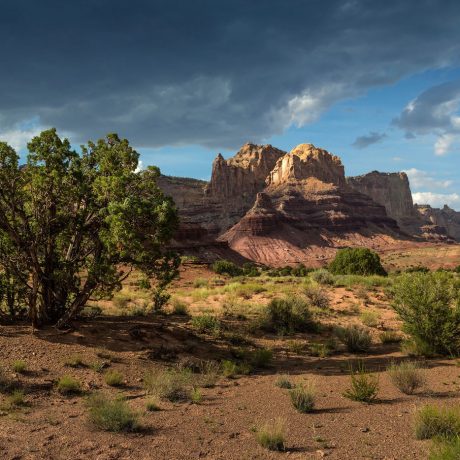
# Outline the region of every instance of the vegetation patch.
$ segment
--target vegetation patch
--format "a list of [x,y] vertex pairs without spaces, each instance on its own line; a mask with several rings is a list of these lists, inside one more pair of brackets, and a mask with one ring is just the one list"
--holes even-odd
[[76,395],[81,394],[82,390],[81,384],[78,380],[73,377],[69,375],[64,375],[58,379],[56,386],[58,392],[64,395]]
[[298,385],[289,391],[290,396],[292,404],[298,412],[305,413],[312,412],[314,408],[315,403],[316,393],[315,389],[312,383],[307,383],[309,384]]
[[108,370],[104,375],[104,380],[107,385],[115,387],[119,387],[123,385],[124,383],[124,376],[119,371],[113,370]]
[[269,450],[274,451],[285,451],[285,434],[286,430],[285,425],[285,421],[281,419],[276,419],[276,420],[262,424],[256,431],[256,439],[259,444],[263,447]]
[[424,386],[426,382],[424,371],[421,369],[420,364],[416,362],[404,361],[399,364],[393,363],[390,365],[387,371],[393,384],[402,392],[409,395],[413,394],[418,389]]
[[370,333],[365,329],[357,325],[353,325],[348,327],[338,327],[336,330],[336,334],[339,340],[346,346],[348,351],[353,352],[364,352],[368,351],[372,343],[372,339]]
[[452,407],[440,407],[432,405],[425,405],[416,411],[415,422],[415,434],[416,438],[421,440],[426,439],[431,439],[436,437],[447,438],[454,438],[460,436],[460,407],[456,406]]
[[379,388],[379,384],[377,376],[369,373],[367,371],[362,363],[360,363],[357,370],[355,371],[351,368],[351,388],[347,389],[343,394],[346,398],[360,402],[371,403],[376,400]]

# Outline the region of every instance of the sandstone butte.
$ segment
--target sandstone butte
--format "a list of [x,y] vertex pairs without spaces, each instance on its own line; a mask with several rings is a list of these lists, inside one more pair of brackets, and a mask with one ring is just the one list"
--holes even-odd
[[214,161],[210,182],[193,179],[164,176],[159,177],[159,186],[174,199],[182,222],[174,240],[174,246],[182,251],[212,260],[219,256],[271,265],[279,265],[303,263],[317,267],[333,255],[337,248],[349,246],[366,246],[378,250],[415,245],[425,241],[453,242],[460,241],[460,214],[446,206],[441,210],[426,205],[413,203],[408,177],[404,172],[382,173],[376,171],[357,177],[346,177],[344,167],[339,157],[311,144],[300,144],[289,153],[268,145],[248,144],[243,146],[232,158],[226,159],[219,153]]

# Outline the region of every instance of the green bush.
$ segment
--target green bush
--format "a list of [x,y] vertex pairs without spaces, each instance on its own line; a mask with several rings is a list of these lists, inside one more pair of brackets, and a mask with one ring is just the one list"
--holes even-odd
[[399,364],[392,363],[387,370],[393,384],[402,392],[406,394],[413,394],[416,390],[424,385],[426,381],[424,373],[419,364],[416,362],[405,361]]
[[25,361],[21,360],[17,360],[12,363],[12,367],[13,371],[18,373],[22,374],[26,373],[27,369],[27,364]]
[[363,365],[359,364],[357,371],[351,370],[351,388],[345,391],[343,394],[346,398],[356,401],[370,403],[374,401],[377,397],[379,386],[378,379],[374,374],[369,374]]
[[307,302],[299,297],[287,297],[283,299],[272,299],[262,312],[261,327],[264,330],[281,334],[290,334],[296,332],[312,331],[316,329],[316,324],[314,321]]
[[333,261],[330,263],[329,268],[330,272],[336,275],[379,275],[384,276],[387,274],[381,263],[379,255],[367,248],[346,248],[338,251]]
[[454,438],[460,435],[460,407],[456,406],[452,407],[439,407],[431,405],[425,405],[417,411],[415,419],[415,435],[418,440],[431,439],[436,437],[449,438]]
[[353,325],[348,327],[338,327],[336,330],[336,334],[339,340],[346,346],[348,351],[353,352],[364,352],[368,351],[372,343],[372,339],[370,333],[365,329],[357,325]]
[[423,350],[424,354],[456,355],[460,354],[460,297],[458,283],[451,274],[444,272],[436,272],[432,273],[421,273],[403,274],[396,281],[393,287],[393,307],[403,322],[403,330],[411,336],[418,350]]
[[221,259],[214,262],[212,266],[212,269],[215,273],[223,275],[228,275],[232,277],[241,276],[243,273],[243,269],[239,267],[234,263],[225,259]]
[[136,431],[139,427],[137,414],[132,411],[124,399],[111,399],[101,394],[94,394],[88,399],[89,415],[90,422],[96,427],[103,430],[113,432],[120,432],[124,431],[129,432]]
[[63,375],[57,382],[57,388],[58,392],[64,395],[80,394],[82,390],[81,389],[81,383],[73,377],[68,375]]
[[325,269],[320,269],[312,272],[309,275],[312,280],[320,284],[325,285],[333,285],[335,282],[335,278],[333,274],[329,271]]
[[306,385],[298,385],[291,390],[289,392],[292,404],[298,412],[307,413],[313,411],[315,403],[316,392],[312,384]]
[[220,329],[220,321],[215,316],[208,314],[204,314],[197,316],[193,317],[191,321],[192,327],[196,329],[198,333],[203,333],[211,334],[215,335],[219,333]]
[[104,378],[105,383],[110,386],[117,387],[122,386],[124,382],[124,379],[123,374],[115,370],[110,370],[105,373]]
[[276,451],[285,451],[285,423],[282,419],[277,419],[273,422],[266,422],[256,430],[256,439],[259,444],[263,447],[269,450]]
[[437,441],[432,449],[430,453],[429,460],[456,460],[460,459],[460,436],[458,436],[453,439],[442,439]]

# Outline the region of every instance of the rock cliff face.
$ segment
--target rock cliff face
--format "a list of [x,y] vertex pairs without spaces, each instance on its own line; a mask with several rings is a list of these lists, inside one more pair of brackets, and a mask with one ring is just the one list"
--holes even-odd
[[410,234],[417,232],[417,227],[420,226],[419,216],[414,207],[408,177],[404,172],[394,173],[382,173],[374,171],[365,175],[347,178],[347,182],[353,189],[370,197],[376,202],[384,206],[388,215],[395,219],[402,230]]
[[449,237],[457,241],[460,241],[460,212],[458,212],[445,205],[442,209],[434,208],[428,205],[419,205],[415,204],[415,209],[424,222],[425,226],[431,225],[441,229],[441,232],[445,234]]

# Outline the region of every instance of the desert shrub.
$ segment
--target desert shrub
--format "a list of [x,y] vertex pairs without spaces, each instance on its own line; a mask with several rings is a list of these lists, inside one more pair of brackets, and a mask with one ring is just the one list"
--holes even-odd
[[177,299],[173,299],[172,302],[172,309],[173,307],[172,313],[176,315],[183,316],[188,316],[189,314],[188,308],[186,304],[183,302]]
[[81,317],[86,318],[93,319],[97,317],[98,316],[102,315],[103,311],[102,308],[98,305],[87,305],[81,310],[80,315]]
[[357,370],[355,371],[351,368],[351,388],[346,390],[343,394],[346,398],[356,401],[370,403],[376,399],[379,387],[378,378],[374,375],[368,373],[364,366],[360,363]]
[[151,284],[149,279],[146,277],[141,277],[137,282],[137,287],[138,285],[139,289],[147,290],[151,288]]
[[284,376],[279,376],[275,383],[276,386],[283,389],[292,389],[293,387],[293,385],[289,379],[288,376],[282,375]]
[[431,451],[429,456],[429,460],[456,460],[460,459],[460,436],[456,436],[455,438],[451,439],[441,439],[436,441]]
[[413,266],[415,267],[410,267],[406,269],[405,268],[405,273],[429,273],[430,271],[430,269],[426,267],[422,266]]
[[110,386],[117,387],[122,386],[124,382],[124,379],[123,374],[115,370],[110,370],[105,373],[104,378],[105,383]]
[[286,342],[287,347],[290,352],[297,354],[301,354],[305,352],[305,346],[306,348],[305,342],[298,340],[290,340]]
[[200,389],[196,387],[194,387],[191,389],[190,396],[190,401],[194,404],[198,404],[202,401],[203,397],[202,393]]
[[384,276],[387,274],[381,263],[379,255],[367,248],[346,248],[338,251],[333,261],[329,265],[329,269],[333,274],[340,275],[377,275]]
[[193,317],[191,321],[192,326],[196,329],[198,333],[218,334],[220,330],[220,321],[215,316],[208,314],[203,314],[198,316]]
[[222,373],[225,377],[230,378],[234,378],[238,373],[238,364],[230,360],[223,360],[221,365],[222,367]]
[[17,360],[12,363],[12,370],[15,372],[22,374],[26,373],[27,369],[27,363],[23,360]]
[[269,349],[265,348],[261,348],[256,350],[250,354],[249,359],[249,363],[255,368],[264,368],[269,366],[273,358],[273,351]]
[[372,311],[366,311],[362,313],[360,317],[363,324],[369,327],[377,327],[379,323],[380,317],[381,316],[377,313]]
[[8,396],[7,401],[9,406],[16,407],[26,406],[27,404],[24,393],[22,390],[16,389]]
[[406,394],[413,394],[416,390],[424,385],[426,381],[424,373],[419,364],[416,362],[405,361],[399,364],[392,363],[387,370],[393,384],[402,392]]
[[193,287],[195,288],[208,287],[209,283],[207,279],[201,278],[196,278],[193,282]]
[[379,337],[382,343],[382,344],[397,343],[401,342],[402,341],[402,337],[401,336],[398,332],[394,331],[383,331],[380,335]]
[[145,375],[143,381],[146,391],[159,399],[166,399],[173,402],[190,400],[191,394],[194,384],[194,375],[190,369],[173,368],[166,370],[155,370],[150,372]]
[[92,424],[99,429],[112,432],[129,432],[136,431],[139,427],[138,420],[138,416],[129,406],[125,400],[119,398],[115,399],[110,399],[106,396],[101,394],[95,394],[90,396],[88,400],[89,414],[89,419]]
[[87,366],[82,357],[78,355],[73,355],[66,359],[67,360],[63,363],[66,367],[77,368],[82,368]]
[[424,350],[427,354],[456,355],[460,353],[460,298],[458,285],[451,274],[444,272],[435,272],[433,273],[417,273],[401,275],[394,285],[393,307],[403,322],[403,330],[412,337],[419,350]]
[[460,265],[458,265],[454,270],[454,272],[459,273],[460,273]]
[[310,383],[306,385],[298,385],[289,391],[291,401],[294,407],[298,412],[305,413],[311,412],[314,408],[316,394],[314,386]]
[[335,278],[333,274],[329,271],[325,269],[320,269],[312,272],[310,274],[311,279],[320,284],[325,285],[333,285],[335,281]]
[[81,384],[78,380],[73,377],[69,375],[64,375],[58,379],[56,386],[58,392],[64,395],[73,395],[80,394],[82,391]]
[[311,356],[315,356],[317,357],[324,358],[330,355],[335,349],[335,347],[330,343],[314,342],[309,344],[309,352]]
[[309,303],[313,306],[322,309],[328,309],[330,301],[328,296],[325,290],[319,287],[315,286],[309,286],[305,288],[304,293]]
[[450,407],[439,407],[431,405],[425,405],[416,412],[415,421],[415,437],[420,440],[438,437],[449,438],[460,436],[460,409],[458,406]]
[[353,352],[364,352],[368,351],[372,343],[372,339],[370,333],[365,329],[361,327],[356,325],[345,327],[338,327],[336,330],[336,334],[339,340],[346,346],[348,351]]
[[209,388],[214,387],[219,379],[221,372],[221,367],[218,362],[212,361],[201,361],[199,365],[199,373],[196,377],[197,386],[198,385],[204,388]]
[[285,423],[282,419],[277,419],[272,422],[267,422],[260,426],[256,431],[256,439],[259,444],[263,447],[269,450],[276,451],[285,451]]
[[214,262],[212,266],[212,270],[216,273],[222,275],[228,275],[232,277],[241,276],[243,273],[243,269],[239,267],[234,263],[225,259],[221,259]]
[[299,297],[287,297],[283,299],[272,299],[265,308],[262,315],[261,328],[266,331],[275,332],[279,334],[288,334],[296,332],[301,332],[315,329],[315,324],[307,302]]
[[243,264],[243,275],[250,277],[255,277],[260,276],[261,272],[259,270],[257,266],[251,263],[248,262]]
[[153,399],[149,399],[146,404],[146,410],[150,412],[155,412],[160,410],[157,400]]

